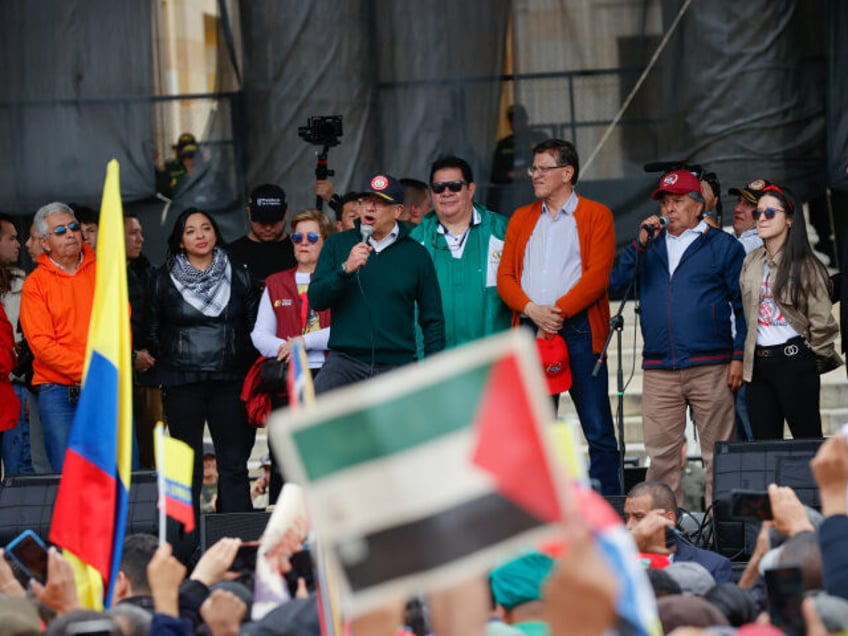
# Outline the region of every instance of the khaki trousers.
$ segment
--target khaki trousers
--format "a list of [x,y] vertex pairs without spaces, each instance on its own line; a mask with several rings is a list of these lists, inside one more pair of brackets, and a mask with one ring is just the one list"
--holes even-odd
[[735,396],[727,385],[728,364],[693,367],[679,370],[646,370],[643,374],[642,410],[644,443],[651,461],[646,479],[661,481],[669,485],[675,493],[678,505],[682,504],[681,488],[682,448],[685,437],[686,407],[690,407],[699,438],[707,478],[705,503],[709,507],[712,503],[713,455],[715,442],[730,440],[734,436],[735,416]]

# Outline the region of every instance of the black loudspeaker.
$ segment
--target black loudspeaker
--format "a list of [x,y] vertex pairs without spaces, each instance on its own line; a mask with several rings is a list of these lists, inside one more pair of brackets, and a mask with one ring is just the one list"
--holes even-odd
[[639,466],[631,467],[625,466],[624,471],[624,489],[623,491],[625,495],[637,484],[645,481],[648,468],[647,467]]
[[272,513],[261,511],[257,512],[206,514],[201,516],[200,522],[201,544],[201,554],[205,551],[223,537],[237,537],[245,541],[251,541],[258,540],[262,534]]
[[623,521],[625,521],[624,510],[624,505],[627,497],[622,495],[623,496],[605,496],[606,501],[612,506],[619,515]]
[[[0,545],[5,545],[24,530],[31,529],[46,541],[48,537],[54,502],[60,478],[58,474],[44,475],[16,475],[7,477],[0,486]],[[158,534],[157,495],[156,471],[137,471],[132,473],[128,507],[126,534],[141,533]]]
[[734,520],[730,518],[730,492],[735,489],[766,491],[770,483],[791,487],[805,505],[820,510],[819,493],[809,465],[821,444],[823,439],[758,441],[748,442],[718,442],[715,446],[713,473],[713,484],[715,535],[716,550],[734,561],[747,561],[754,549],[759,528],[759,522]]

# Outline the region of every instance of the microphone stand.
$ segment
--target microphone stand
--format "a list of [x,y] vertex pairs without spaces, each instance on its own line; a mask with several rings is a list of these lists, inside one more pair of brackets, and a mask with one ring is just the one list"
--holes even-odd
[[[617,338],[617,357],[618,363],[617,376],[617,403],[616,422],[618,434],[620,458],[619,463],[619,477],[623,495],[624,493],[624,466],[626,447],[624,425],[624,398],[623,345],[622,336],[624,325],[623,311],[629,297],[635,286],[640,266],[641,252],[637,247],[633,274],[629,282],[625,293],[622,298],[617,311],[610,319],[610,331],[602,348],[592,372],[592,377],[596,377],[599,373],[614,333]],[[650,246],[653,239],[653,232],[649,232],[648,241],[645,250]],[[636,313],[639,312],[637,297],[637,302]]]

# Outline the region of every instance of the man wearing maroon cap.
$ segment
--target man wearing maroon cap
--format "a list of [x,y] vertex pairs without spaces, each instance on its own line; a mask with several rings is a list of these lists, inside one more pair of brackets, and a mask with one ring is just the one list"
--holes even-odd
[[[704,207],[699,180],[688,170],[676,170],[663,175],[652,198],[659,201],[664,221],[654,214],[642,222],[638,239],[627,247],[610,278],[610,290],[624,291],[635,273],[638,277],[643,341],[643,391],[642,410],[644,442],[651,461],[646,479],[667,482],[681,503],[679,458],[684,438],[687,404],[691,409],[698,430],[707,479],[706,503],[712,502],[712,463],[715,442],[730,439],[734,432],[734,392],[742,385],[742,360],[746,330],[739,285],[739,276],[744,255],[743,247],[733,236],[708,226],[701,217]],[[731,313],[735,316],[735,336],[732,329]]]

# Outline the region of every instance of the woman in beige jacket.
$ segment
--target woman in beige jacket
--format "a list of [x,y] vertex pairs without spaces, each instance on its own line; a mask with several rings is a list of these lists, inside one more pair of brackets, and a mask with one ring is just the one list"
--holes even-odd
[[808,241],[803,211],[797,208],[793,195],[786,189],[776,185],[765,187],[753,214],[763,245],[747,255],[740,276],[745,317],[748,328],[744,359],[743,378],[747,383],[747,403],[754,439],[782,439],[785,419],[794,438],[822,437],[819,374],[837,367],[842,363],[833,345],[839,330],[832,313],[829,278],[825,267],[814,255]]

